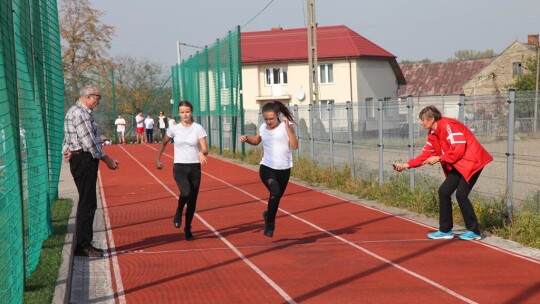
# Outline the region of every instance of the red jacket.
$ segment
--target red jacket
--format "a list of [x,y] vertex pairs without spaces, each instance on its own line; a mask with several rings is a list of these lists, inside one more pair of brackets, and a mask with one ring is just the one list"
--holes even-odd
[[493,160],[493,158],[478,141],[472,132],[461,122],[452,118],[442,117],[437,123],[436,130],[430,131],[425,145],[421,154],[408,162],[409,167],[413,168],[421,166],[426,159],[432,156],[439,156],[441,165],[446,176],[454,167],[468,182],[473,175],[480,170],[487,164]]

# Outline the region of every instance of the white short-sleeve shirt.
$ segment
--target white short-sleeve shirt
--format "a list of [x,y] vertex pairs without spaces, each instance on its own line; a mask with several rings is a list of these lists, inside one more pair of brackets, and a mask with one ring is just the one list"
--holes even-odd
[[292,154],[290,150],[288,134],[285,128],[285,123],[281,122],[279,126],[269,131],[265,122],[259,127],[259,132],[262,141],[264,154],[260,164],[264,165],[273,169],[279,170],[288,169],[293,166],[292,158]]
[[198,154],[200,151],[199,139],[207,137],[207,133],[200,124],[194,122],[188,127],[184,127],[182,123],[177,124],[167,129],[167,136],[168,136],[174,139],[174,163],[181,163],[185,164],[190,163],[199,163]]

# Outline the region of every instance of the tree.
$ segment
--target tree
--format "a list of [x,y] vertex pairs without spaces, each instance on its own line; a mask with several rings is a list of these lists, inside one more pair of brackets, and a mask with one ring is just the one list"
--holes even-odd
[[465,50],[461,50],[457,51],[454,53],[454,57],[449,58],[448,61],[472,60],[479,59],[487,58],[491,58],[497,56],[497,54],[491,49],[490,49],[483,51]]
[[167,74],[166,74],[162,65],[151,61],[147,59],[140,59],[129,57],[119,57],[114,59],[115,65],[114,72],[115,76],[116,98],[118,102],[118,113],[132,114],[140,112],[155,114],[162,110],[170,113],[171,85]]
[[536,58],[528,58],[524,66],[524,71],[523,75],[519,76],[513,84],[509,85],[510,88],[514,88],[518,91],[534,91],[536,88],[536,80],[537,82],[536,76],[537,62]]
[[103,77],[109,73],[111,66],[111,61],[107,51],[111,46],[111,39],[115,31],[114,27],[101,23],[100,18],[104,13],[92,8],[88,0],[62,0],[63,2],[60,8],[60,31],[62,42],[62,57],[65,91],[65,98],[66,108],[67,110],[78,97],[78,90],[85,85],[91,83],[100,86],[107,79]]

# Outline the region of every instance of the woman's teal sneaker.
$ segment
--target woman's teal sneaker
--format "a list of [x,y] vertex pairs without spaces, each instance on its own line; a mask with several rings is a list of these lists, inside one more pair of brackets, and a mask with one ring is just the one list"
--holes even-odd
[[453,239],[454,237],[454,236],[452,231],[446,232],[436,231],[438,232],[430,233],[426,236],[431,239]]
[[468,231],[463,234],[459,236],[459,239],[464,240],[480,240],[481,238],[481,236],[477,234],[472,231]]

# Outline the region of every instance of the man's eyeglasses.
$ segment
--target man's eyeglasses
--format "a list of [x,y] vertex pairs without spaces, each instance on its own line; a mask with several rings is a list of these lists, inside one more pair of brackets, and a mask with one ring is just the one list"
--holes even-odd
[[88,96],[95,96],[99,101],[101,99],[101,95],[97,94],[88,94]]

